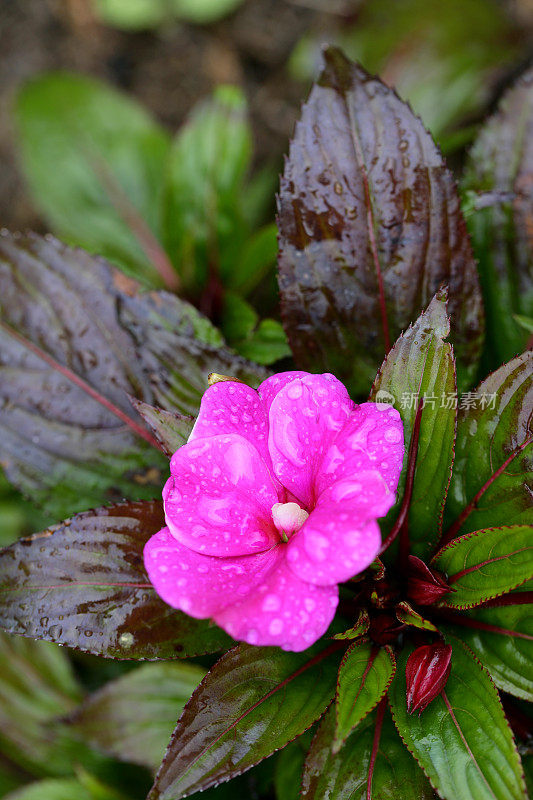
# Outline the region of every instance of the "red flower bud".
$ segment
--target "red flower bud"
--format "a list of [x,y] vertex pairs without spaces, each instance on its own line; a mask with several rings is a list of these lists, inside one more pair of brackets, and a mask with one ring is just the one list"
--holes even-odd
[[408,558],[409,569],[407,594],[409,598],[419,605],[430,605],[435,603],[442,597],[452,590],[444,580],[439,573],[431,569],[421,560],[415,556],[411,555]]
[[438,642],[433,644],[420,646],[409,656],[406,667],[407,699],[407,707],[409,714],[417,711],[421,712],[440,694],[447,682],[451,668],[452,646]]

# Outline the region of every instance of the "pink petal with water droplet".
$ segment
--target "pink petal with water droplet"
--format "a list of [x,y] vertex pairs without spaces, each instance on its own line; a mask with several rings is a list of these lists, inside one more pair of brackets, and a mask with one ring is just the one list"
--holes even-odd
[[304,525],[291,539],[287,546],[287,562],[294,574],[303,580],[321,586],[327,586],[345,581],[366,569],[378,554],[381,544],[381,535],[377,521],[358,518],[357,510],[343,505],[334,505],[320,500]]
[[165,518],[170,531],[181,543],[202,554],[224,557],[246,555],[267,550],[280,540],[271,516],[271,507],[282,499],[269,470],[255,447],[243,437],[235,434],[228,434],[193,440],[179,449],[170,461],[171,475],[163,491]]
[[282,557],[279,547],[261,554],[231,558],[223,558],[201,555],[181,544],[172,536],[167,527],[150,538],[144,547],[144,561],[150,580],[158,594],[166,603],[196,618],[207,618],[255,591],[255,587],[264,580]]
[[289,568],[282,559],[264,581],[244,600],[236,605],[228,606],[225,610],[214,615],[215,622],[234,638],[255,645],[276,645],[285,650],[294,651],[305,650],[324,634],[333,618],[338,602],[338,588],[334,586],[321,587],[300,580]]
[[202,398],[199,414],[189,437],[189,441],[210,436],[228,433],[241,435],[254,445],[269,467],[271,463],[268,447],[268,419],[264,404],[258,393],[247,385],[236,382],[223,381],[213,385],[207,389]]
[[324,455],[339,432],[344,426],[355,407],[344,386],[333,376],[327,373],[322,375],[306,375],[286,383],[273,399],[269,414],[269,448],[276,477],[309,511],[316,502],[315,478]]
[[385,407],[372,403],[365,403],[356,407],[346,424],[327,450],[317,473],[315,490],[320,498],[327,489],[333,502],[349,502],[360,509],[360,513],[375,518],[384,516],[393,504],[404,456],[403,426],[399,413],[390,406]]
[[309,377],[311,373],[300,371],[286,371],[288,372],[279,373],[272,375],[260,384],[257,390],[264,404],[267,416],[270,410],[271,405],[277,394],[289,383],[298,378]]

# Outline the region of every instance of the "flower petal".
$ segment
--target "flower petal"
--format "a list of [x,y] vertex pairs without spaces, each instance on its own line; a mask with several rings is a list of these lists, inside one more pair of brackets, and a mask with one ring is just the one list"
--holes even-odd
[[246,596],[268,575],[282,556],[279,546],[261,554],[231,558],[222,558],[202,555],[179,543],[166,527],[150,538],[144,547],[144,561],[150,580],[159,596],[169,605],[197,618],[208,618]]
[[309,511],[316,501],[315,477],[325,453],[338,433],[343,428],[355,406],[344,386],[331,374],[315,375],[309,374],[290,381],[274,396],[269,413],[269,448],[276,477]]
[[280,541],[272,519],[271,507],[282,499],[267,467],[254,446],[241,436],[233,434],[196,439],[180,448],[173,456],[170,463],[171,475],[163,491],[165,518],[171,533],[177,540],[199,553],[223,557],[238,556],[264,551]]
[[254,645],[276,645],[285,650],[298,651],[306,649],[325,633],[334,615],[338,602],[338,588],[334,586],[323,587],[312,585],[301,580],[290,570],[283,558],[259,587],[243,601],[214,615],[215,621],[235,639],[242,640]]
[[378,554],[381,544],[381,535],[379,526],[375,520],[367,520],[358,516],[357,511],[339,504],[335,505],[319,502],[317,506],[299,532],[293,536],[287,546],[287,561],[293,573],[303,580],[321,586],[326,586],[343,582],[366,569]]
[[202,398],[199,414],[189,438],[189,442],[201,438],[228,433],[241,435],[255,446],[267,465],[271,464],[268,448],[268,419],[264,404],[257,391],[242,383],[230,381],[224,381],[215,384],[207,389]]
[[319,498],[325,490],[333,489],[333,484],[338,484],[337,490],[331,494],[334,502],[349,501],[372,518],[384,516],[393,504],[404,457],[403,426],[399,413],[391,407],[372,403],[358,405],[346,424],[327,450],[316,476],[316,490]]
[[264,404],[267,416],[273,401],[278,393],[289,383],[298,378],[309,377],[311,373],[300,371],[286,371],[288,372],[279,373],[272,375],[260,384],[257,390]]

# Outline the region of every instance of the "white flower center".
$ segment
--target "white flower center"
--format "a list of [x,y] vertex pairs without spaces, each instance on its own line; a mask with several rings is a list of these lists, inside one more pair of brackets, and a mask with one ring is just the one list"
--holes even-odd
[[309,516],[308,512],[303,509],[295,502],[277,503],[273,505],[271,510],[274,523],[275,526],[280,533],[283,541],[287,542],[291,536],[301,528]]

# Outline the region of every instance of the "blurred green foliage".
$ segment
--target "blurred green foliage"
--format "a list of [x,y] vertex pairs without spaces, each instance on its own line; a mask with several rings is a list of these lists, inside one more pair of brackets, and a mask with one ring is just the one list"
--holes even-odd
[[93,0],[95,12],[103,23],[127,30],[139,30],[159,27],[168,23],[173,20],[180,20],[197,24],[205,24],[213,22],[231,13],[241,4],[244,0]]
[[[333,26],[329,39],[340,45],[349,57],[360,62],[368,71],[378,74],[390,85],[395,87],[402,98],[407,99],[445,151],[450,151],[471,139],[474,131],[469,123],[482,111],[490,96],[492,80],[516,60],[521,51],[518,34],[501,4],[493,0],[409,0],[373,0],[363,4],[353,23]],[[299,43],[292,56],[290,66],[293,75],[301,79],[309,80],[317,70],[320,58],[320,46],[324,39],[323,31],[320,35],[310,34]]]

